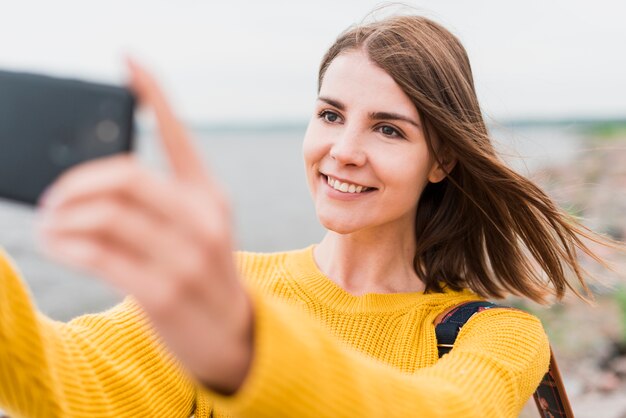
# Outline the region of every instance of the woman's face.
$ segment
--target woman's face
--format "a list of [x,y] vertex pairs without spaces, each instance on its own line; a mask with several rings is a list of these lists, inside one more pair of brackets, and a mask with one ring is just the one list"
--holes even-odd
[[303,150],[308,183],[320,222],[328,229],[343,234],[371,228],[386,227],[412,232],[418,199],[428,181],[440,181],[445,174],[438,168],[428,151],[419,114],[409,98],[386,72],[371,62],[364,52],[351,51],[339,55],[332,62],[325,73],[313,115],[305,135]]

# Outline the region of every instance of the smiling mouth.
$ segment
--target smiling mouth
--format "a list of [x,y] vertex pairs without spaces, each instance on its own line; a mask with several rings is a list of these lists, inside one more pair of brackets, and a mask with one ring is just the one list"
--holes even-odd
[[330,176],[320,173],[325,179],[328,185],[332,188],[340,192],[353,194],[357,194],[370,192],[376,190],[376,188],[359,185],[340,181]]

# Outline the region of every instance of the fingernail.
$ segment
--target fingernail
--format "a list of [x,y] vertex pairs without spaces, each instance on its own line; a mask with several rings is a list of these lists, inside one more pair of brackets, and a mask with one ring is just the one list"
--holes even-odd
[[135,61],[130,54],[125,54],[124,57],[125,62],[127,66],[132,68],[136,67],[136,65]]
[[38,204],[43,207],[49,208],[54,207],[59,200],[59,198],[58,193],[54,192],[52,188],[47,188],[41,195],[39,199]]
[[49,199],[51,193],[51,189],[50,188],[46,188],[40,195],[38,199],[38,205],[41,206],[45,206],[47,203]]

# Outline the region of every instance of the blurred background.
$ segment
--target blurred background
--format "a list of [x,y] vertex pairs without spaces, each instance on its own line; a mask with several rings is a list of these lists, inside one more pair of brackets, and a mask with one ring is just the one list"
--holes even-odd
[[[309,197],[301,161],[301,140],[313,108],[318,64],[326,49],[341,31],[366,17],[380,2],[363,0],[299,2],[274,0],[217,2],[148,0],[89,2],[76,0],[1,2],[2,10],[0,29],[0,68],[120,84],[125,80],[123,57],[130,54],[155,72],[165,86],[179,114],[193,132],[201,152],[232,196],[239,248],[254,251],[277,251],[307,246],[323,237]],[[551,1],[531,0],[525,1],[414,1],[386,9],[380,15],[396,10],[419,13],[442,23],[462,40],[471,59],[479,99],[494,140],[506,160],[517,170],[541,184],[566,211],[581,217],[590,228],[622,240],[626,238],[626,55],[623,50],[626,39],[626,4],[613,1]],[[572,300],[547,308],[515,300],[510,302],[532,312],[542,318],[560,363],[577,417],[626,417],[626,289],[623,279],[583,258],[584,265],[607,284],[594,286],[596,307]],[[0,244],[17,262],[42,312],[62,321],[82,313],[103,310],[121,298],[96,280],[47,261],[37,252],[33,228],[36,212],[31,208],[0,199]],[[157,170],[166,170],[150,118],[140,114],[137,147],[140,159]],[[614,251],[598,249],[624,277],[626,260]],[[529,409],[524,416],[535,416]]]

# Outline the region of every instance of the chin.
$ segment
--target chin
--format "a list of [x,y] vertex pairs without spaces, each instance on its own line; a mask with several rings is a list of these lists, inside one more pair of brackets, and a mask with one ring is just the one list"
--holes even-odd
[[357,231],[363,228],[363,225],[360,226],[354,222],[354,219],[346,220],[334,218],[327,218],[323,216],[318,216],[319,221],[325,229],[343,235],[349,234]]

